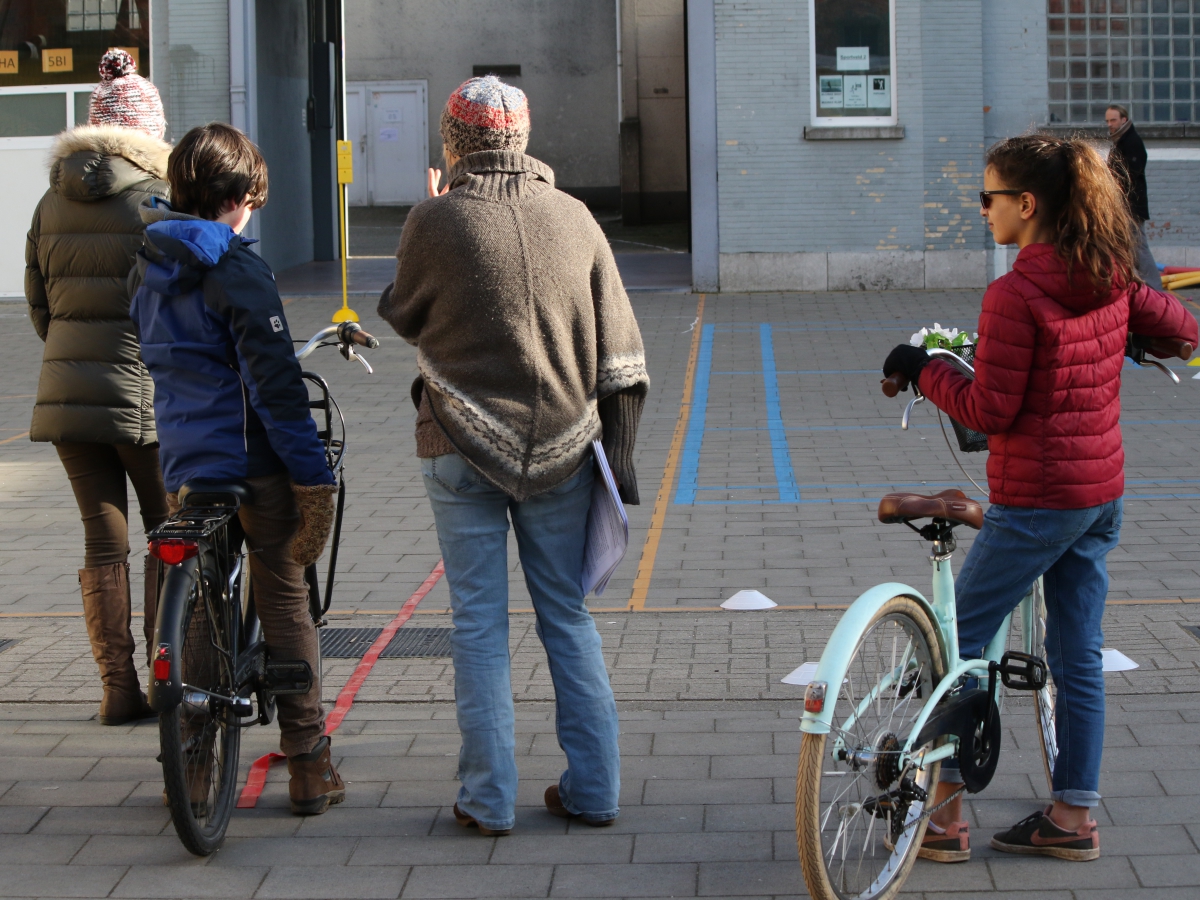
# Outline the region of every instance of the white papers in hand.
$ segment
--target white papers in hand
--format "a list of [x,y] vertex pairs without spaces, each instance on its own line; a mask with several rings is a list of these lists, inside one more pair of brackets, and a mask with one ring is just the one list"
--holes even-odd
[[593,444],[596,472],[587,522],[587,532],[581,585],[584,595],[594,592],[599,597],[606,588],[609,579],[625,555],[628,545],[628,519],[602,445],[598,439]]

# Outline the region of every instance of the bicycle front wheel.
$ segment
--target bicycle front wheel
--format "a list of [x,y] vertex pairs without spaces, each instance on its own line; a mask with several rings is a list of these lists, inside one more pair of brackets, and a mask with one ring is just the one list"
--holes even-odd
[[921,605],[907,597],[895,597],[884,604],[860,637],[835,700],[830,734],[803,734],[798,767],[796,810],[797,843],[805,881],[813,900],[889,900],[899,892],[917,856],[928,819],[924,812],[936,786],[940,763],[900,768],[899,751],[944,671],[936,630]]
[[[235,655],[233,644],[234,631],[230,607],[214,580],[201,575],[193,584],[183,623],[180,656],[184,689],[182,703],[160,715],[160,742],[166,798],[179,839],[191,853],[205,857],[221,847],[234,805],[240,743],[239,722],[230,706],[213,698],[233,696]],[[202,561],[201,573],[210,570]]]
[[[1053,775],[1057,751],[1057,741],[1055,725],[1056,688],[1047,668],[1047,685],[1035,693],[1035,707],[1040,746],[1048,790],[1053,792]],[[1028,642],[1027,652],[1044,660],[1048,659],[1045,646],[1047,613],[1042,583],[1039,578],[1032,587],[1031,627]]]

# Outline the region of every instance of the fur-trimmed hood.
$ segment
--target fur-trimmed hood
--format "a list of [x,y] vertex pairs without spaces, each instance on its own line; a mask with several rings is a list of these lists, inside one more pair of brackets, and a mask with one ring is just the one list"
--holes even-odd
[[50,151],[50,187],[69,199],[85,201],[100,199],[118,193],[147,178],[162,180],[166,177],[167,163],[172,147],[165,142],[138,130],[109,125],[82,125],[58,135]]

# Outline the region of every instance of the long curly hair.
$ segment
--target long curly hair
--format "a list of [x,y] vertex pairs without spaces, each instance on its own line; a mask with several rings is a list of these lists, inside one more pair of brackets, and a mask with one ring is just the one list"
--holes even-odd
[[1032,192],[1038,201],[1038,215],[1051,224],[1056,235],[1054,243],[1057,253],[1066,262],[1069,279],[1080,268],[1086,273],[1097,290],[1107,293],[1116,285],[1140,282],[1135,265],[1134,235],[1135,225],[1125,195],[1109,167],[1096,150],[1080,138],[1064,138],[1042,134],[1031,134],[1007,139],[996,144],[987,152],[986,163],[1007,188]]

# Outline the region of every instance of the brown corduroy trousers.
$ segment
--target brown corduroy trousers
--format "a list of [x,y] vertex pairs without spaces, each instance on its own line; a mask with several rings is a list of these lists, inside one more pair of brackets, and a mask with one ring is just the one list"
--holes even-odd
[[308,592],[303,569],[291,558],[290,547],[300,521],[287,473],[246,479],[254,491],[254,504],[241,507],[239,518],[246,537],[250,575],[257,611],[271,660],[305,660],[313,671],[313,684],[309,694],[277,697],[281,752],[290,757],[311,751],[322,735],[324,723],[319,681],[320,664],[317,632],[309,613]]

